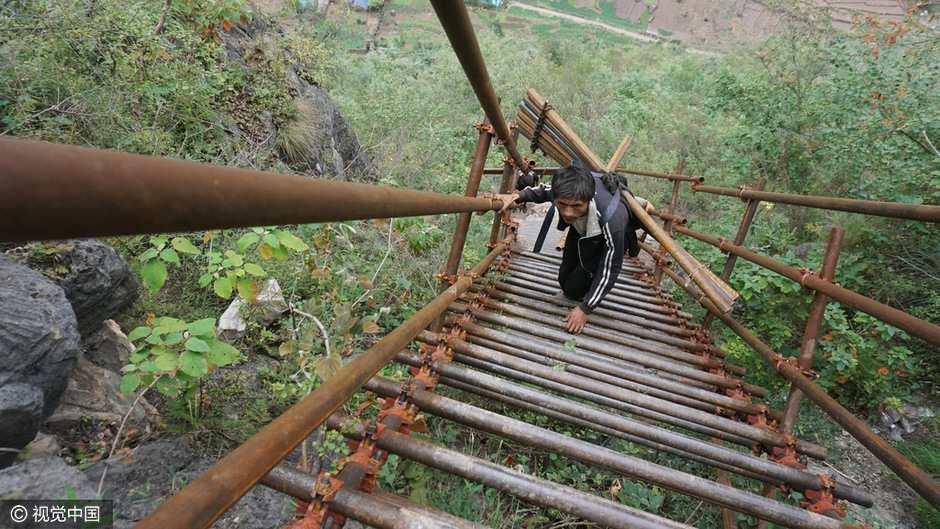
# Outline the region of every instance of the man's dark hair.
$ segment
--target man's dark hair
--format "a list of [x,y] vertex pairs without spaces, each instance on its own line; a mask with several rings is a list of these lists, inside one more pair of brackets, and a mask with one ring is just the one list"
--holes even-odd
[[589,201],[595,196],[595,184],[593,175],[585,166],[568,165],[561,168],[554,174],[551,185],[551,189],[554,197],[559,198]]

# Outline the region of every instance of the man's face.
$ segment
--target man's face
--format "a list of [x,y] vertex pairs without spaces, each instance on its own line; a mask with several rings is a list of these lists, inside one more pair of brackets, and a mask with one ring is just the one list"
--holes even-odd
[[587,214],[589,207],[589,201],[569,198],[556,198],[554,203],[564,221],[568,224],[573,224],[579,218]]

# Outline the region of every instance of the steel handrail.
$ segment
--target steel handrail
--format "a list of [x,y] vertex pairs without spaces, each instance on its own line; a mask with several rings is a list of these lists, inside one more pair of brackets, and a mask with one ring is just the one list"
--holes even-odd
[[11,138],[0,137],[0,237],[0,241],[23,241],[189,231],[468,212],[498,209],[502,204],[498,201],[259,171]]

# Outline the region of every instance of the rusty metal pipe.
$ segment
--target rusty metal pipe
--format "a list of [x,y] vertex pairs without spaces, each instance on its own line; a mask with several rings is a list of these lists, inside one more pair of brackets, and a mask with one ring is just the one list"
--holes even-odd
[[[614,358],[688,379],[692,383],[697,382],[702,384],[718,386],[727,389],[734,389],[738,387],[739,381],[696,369],[694,367],[659,356],[631,348],[612,345],[606,333],[600,340],[583,334],[576,338],[578,346]],[[474,314],[479,320],[519,331],[524,333],[562,343],[569,341],[573,336],[560,329],[543,327],[526,321],[482,311],[475,311]],[[743,384],[744,389],[750,394],[760,397],[766,396],[766,389],[748,384]],[[554,321],[550,324],[561,328],[560,322]],[[464,309],[461,305],[453,309]]]
[[[548,263],[557,268],[561,262],[561,256],[557,257],[542,253],[535,253],[523,250],[524,251],[517,252],[517,255],[537,261]],[[631,266],[629,263],[625,262],[622,269],[622,272],[633,273],[644,273],[646,270],[638,266]],[[626,282],[630,284],[642,284],[640,281],[622,275],[618,279]]]
[[909,204],[836,198],[832,197],[801,195],[732,188],[698,185],[695,191],[744,199],[786,204],[822,209],[841,211],[893,218],[914,220],[926,222],[940,222],[940,206]]
[[940,346],[940,327],[883,304],[812,275],[803,276],[801,272],[793,268],[735,245],[730,244],[705,234],[685,228],[677,228],[678,232],[685,234],[739,256],[801,284],[805,287],[825,294],[829,297],[901,329],[934,345]]
[[[616,310],[600,307],[595,309],[592,313],[607,318],[643,327],[651,331],[667,335],[685,338],[693,337],[694,333],[690,329],[664,324]],[[523,297],[543,303],[555,303],[572,308],[578,304],[574,300],[560,300],[552,296],[518,286],[500,282],[494,284],[495,290],[491,295],[495,297],[506,296],[513,296],[513,299],[521,300]],[[716,356],[725,357],[727,353],[721,350]]]
[[[674,225],[683,226],[687,225],[687,218],[683,216],[673,214],[659,210],[652,209],[649,214],[657,216],[666,221],[671,221]],[[670,231],[668,226],[664,226],[664,230],[668,232]]]
[[[738,246],[742,246],[756,214],[759,201],[753,200],[749,200],[747,204],[746,210],[734,239],[734,244]],[[721,273],[719,277],[722,281],[728,281],[730,277],[737,260],[737,256],[733,254],[729,254]],[[704,328],[708,329],[714,317],[712,313],[707,313],[703,324]],[[757,181],[755,187],[758,191],[762,191],[767,181],[761,176]]]
[[[454,357],[461,362],[488,371],[599,403],[686,428],[692,423],[698,425],[690,430],[707,435],[714,435],[697,426],[702,426],[713,432],[721,432],[758,442],[762,442],[781,447],[787,446],[781,435],[718,416],[713,413],[691,408],[642,393],[625,389],[515,357],[457,339],[450,339],[448,345],[458,354]],[[825,449],[816,445],[800,443],[796,451],[822,459],[826,457]],[[412,356],[402,353],[397,356],[398,360],[407,359],[411,362],[419,361],[416,355]],[[453,376],[447,365],[440,368],[442,374]],[[467,361],[467,357],[475,359],[480,362]]]
[[[811,367],[829,297],[822,293],[816,292],[812,302],[797,364],[803,369],[808,371]],[[821,279],[828,281],[833,281],[845,231],[835,227],[830,232],[830,236],[820,272]],[[791,386],[784,410],[784,417],[780,424],[779,431],[791,436],[799,413],[802,394],[797,388]]]
[[702,184],[706,181],[704,176],[684,175],[673,173],[668,173],[644,171],[634,170],[621,167],[617,167],[617,172],[621,173],[653,177],[666,179],[671,181],[682,182],[694,182],[697,184]]
[[[442,382],[452,387],[477,394],[581,427],[617,437],[707,465],[717,467],[748,477],[776,485],[787,483],[801,490],[821,490],[822,484],[818,476],[745,453],[691,437],[663,428],[651,425],[563,398],[541,392],[512,382],[485,386],[469,384],[444,377]],[[870,508],[875,499],[868,493],[847,485],[840,484],[832,491],[834,496]]]
[[[720,349],[710,347],[706,348],[703,344],[689,341],[672,335],[650,330],[643,326],[632,325],[619,318],[615,319],[606,319],[609,314],[618,315],[613,311],[602,309],[595,309],[591,316],[598,316],[590,321],[593,325],[610,329],[692,352],[699,353],[707,350],[712,356],[723,358],[727,357],[727,352]],[[534,309],[542,313],[563,316],[567,315],[570,309],[578,305],[577,301],[570,300],[546,299],[538,299],[531,296],[514,295],[495,288],[489,295],[494,299],[500,300]]]
[[[717,437],[740,446],[752,446],[755,441],[749,438],[701,424],[692,420],[636,405],[632,403],[599,395],[590,391],[579,389],[516,370],[488,363],[477,359],[471,356],[457,353],[454,359],[464,366],[451,363],[440,366],[435,370],[442,375],[468,383],[479,384],[483,383],[490,387],[495,387],[486,380],[496,380],[489,372],[502,378],[499,383],[507,383],[507,378],[516,381],[541,387],[546,390],[592,402],[644,418],[687,430],[701,435]],[[397,362],[414,367],[421,366],[421,358],[413,353],[402,351],[396,358]],[[692,411],[685,407],[686,412]]]
[[[484,127],[479,133],[478,142],[472,161],[464,196],[473,197],[477,195],[492,136]],[[448,277],[453,276],[457,273],[465,245],[472,213],[465,212],[458,215],[451,247],[444,273]],[[440,330],[443,315],[431,324],[432,329]],[[442,292],[448,288],[449,284],[447,280],[442,279],[439,291]],[[483,126],[489,127],[489,119],[484,119]]]
[[[716,369],[723,366],[727,372],[737,375],[745,375],[747,370],[742,367],[725,363],[721,360],[696,355],[676,347],[640,339],[633,336],[622,334],[612,334],[603,330],[590,327],[586,327],[578,339],[583,336],[616,343],[639,351],[656,355],[661,358],[663,362],[675,365],[686,364],[704,369]],[[544,325],[555,327],[564,327],[563,322],[540,311],[536,311],[490,299],[484,302],[486,308],[494,311],[498,311],[505,315],[511,315]],[[614,322],[610,322],[608,328],[619,330]]]
[[[474,197],[478,194],[482,174],[492,137],[486,129],[480,131],[477,146],[472,161],[464,197]],[[449,256],[445,270],[445,274],[449,276],[456,274],[460,263],[472,214],[465,211],[458,216],[457,222]],[[483,125],[488,126],[490,121],[484,120]],[[442,285],[442,291],[447,288]]]
[[647,232],[655,238],[660,244],[660,249],[669,253],[699,287],[716,305],[726,312],[731,310],[738,294],[711,272],[708,268],[693,257],[673,240],[649,215],[631,194],[622,191],[623,195],[627,200],[634,216],[640,220]]
[[[682,318],[692,318],[691,314],[685,312],[664,304],[640,299],[635,299],[640,296],[630,295],[623,295],[615,293],[611,293],[604,297],[603,303],[610,301],[608,305],[617,304],[638,309],[642,312],[664,315],[673,315]],[[521,272],[514,271],[512,275],[508,276],[505,281],[511,284],[522,285],[527,285],[538,284],[556,291],[560,288],[556,280],[548,280],[545,278]]]
[[[338,490],[334,498],[329,504],[330,510],[351,519],[362,522],[378,529],[398,529],[404,527],[432,527],[444,529],[484,529],[484,527],[452,515],[411,501],[396,495],[377,489],[368,494],[347,485]],[[281,463],[265,476],[260,483],[268,487],[303,501],[310,502],[311,492],[317,484],[317,476],[311,474]]]
[[[826,393],[803,375],[797,368],[784,361],[778,362],[776,353],[731,316],[718,312],[715,306],[704,297],[701,301],[705,308],[715,313],[719,319],[771,364],[781,376],[790,382],[854,437],[874,455],[892,470],[916,492],[935,508],[940,510],[940,485],[900,453]],[[674,272],[669,271],[675,281],[680,284],[681,279]],[[695,298],[694,289],[690,286],[686,288]]]
[[[761,411],[756,404],[669,380],[643,370],[631,369],[583,352],[573,352],[563,348],[553,347],[537,339],[525,338],[514,333],[496,331],[470,322],[461,322],[460,328],[468,333],[466,341],[531,361],[545,363],[550,359],[567,364],[565,368],[568,372],[622,386],[628,389],[675,402],[683,402],[690,406],[713,412],[717,406],[755,416]],[[433,344],[435,336],[426,336],[422,333],[418,338]],[[783,418],[775,411],[769,418],[776,420]]]
[[[512,213],[508,210],[503,213],[495,212],[489,240],[489,245],[493,245],[499,238],[500,230],[504,224],[508,223]],[[504,166],[503,173],[499,190],[499,194],[506,194],[511,187],[513,179],[513,166],[507,162]]]
[[[208,527],[328,417],[352,396],[364,383],[384,366],[423,329],[448,307],[471,283],[470,277],[463,277],[401,325],[351,362],[335,375],[225,457],[136,525],[136,529],[163,529],[167,527],[182,527],[203,529]],[[502,242],[471,271],[477,275],[482,275],[497,256],[505,250],[511,240],[513,236]]]
[[501,110],[499,100],[494,90],[465,4],[446,0],[432,0],[432,5],[444,30],[484,112],[491,122],[499,143],[503,143],[506,150],[517,167],[521,169],[527,167],[517,149]]
[[[644,289],[636,286],[627,286],[618,284],[614,286],[608,295],[615,295],[658,306],[665,306],[681,308],[682,304],[676,302],[671,299],[659,296],[655,292],[648,288]],[[557,284],[557,272],[553,273],[546,270],[527,268],[521,265],[510,264],[508,268],[512,271],[512,275],[527,278],[537,278],[543,284]]]
[[[654,529],[664,527],[692,529],[685,525],[596,496],[561,485],[493,463],[433,444],[427,441],[392,431],[387,430],[373,440],[379,447],[400,456],[457,476],[506,492],[535,505],[544,505],[609,527]],[[327,422],[331,428],[339,429],[341,424],[353,418],[336,414]],[[361,437],[363,428],[361,423],[356,431],[343,433],[354,439]]]
[[293,224],[478,211],[497,209],[502,203],[496,201],[257,171],[4,137],[0,137],[0,158],[4,165],[0,178],[0,242],[174,232],[287,224]]
[[[811,513],[801,509],[769,500],[734,488],[722,486],[702,478],[693,476],[555,432],[533,427],[529,424],[445,398],[419,388],[411,395],[411,402],[424,409],[431,410],[438,416],[465,424],[473,425],[488,432],[596,466],[622,473],[633,478],[719,505],[733,507],[738,511],[764,518],[787,527],[814,529],[855,529],[852,525]],[[384,395],[390,391],[397,395],[400,388],[399,384],[386,379],[373,378],[366,386],[369,390]]]
[[[696,328],[679,313],[663,313],[651,312],[635,307],[606,299],[601,302],[600,308],[636,318],[644,318],[651,322],[667,327],[690,331]],[[558,291],[559,287],[531,283],[520,279],[509,276],[503,278],[500,284],[519,289],[526,289],[547,296],[554,296]]]
[[[522,257],[509,260],[509,268],[516,270],[538,272],[546,274],[551,278],[557,278],[559,264],[546,261],[535,260]],[[621,274],[617,279],[617,283],[614,288],[626,290],[651,296],[660,296],[671,299],[671,295],[644,282]],[[627,263],[624,263],[628,269],[627,273],[641,273],[645,270],[630,267]],[[629,270],[636,270],[632,272]]]

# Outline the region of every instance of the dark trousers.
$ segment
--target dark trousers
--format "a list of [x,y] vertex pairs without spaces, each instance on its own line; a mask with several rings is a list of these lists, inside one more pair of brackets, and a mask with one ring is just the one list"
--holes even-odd
[[564,294],[569,298],[577,300],[582,300],[589,290],[593,280],[593,273],[587,271],[580,264],[577,238],[573,237],[575,233],[573,229],[569,231],[570,232],[563,250],[562,262],[559,268],[558,280]]

